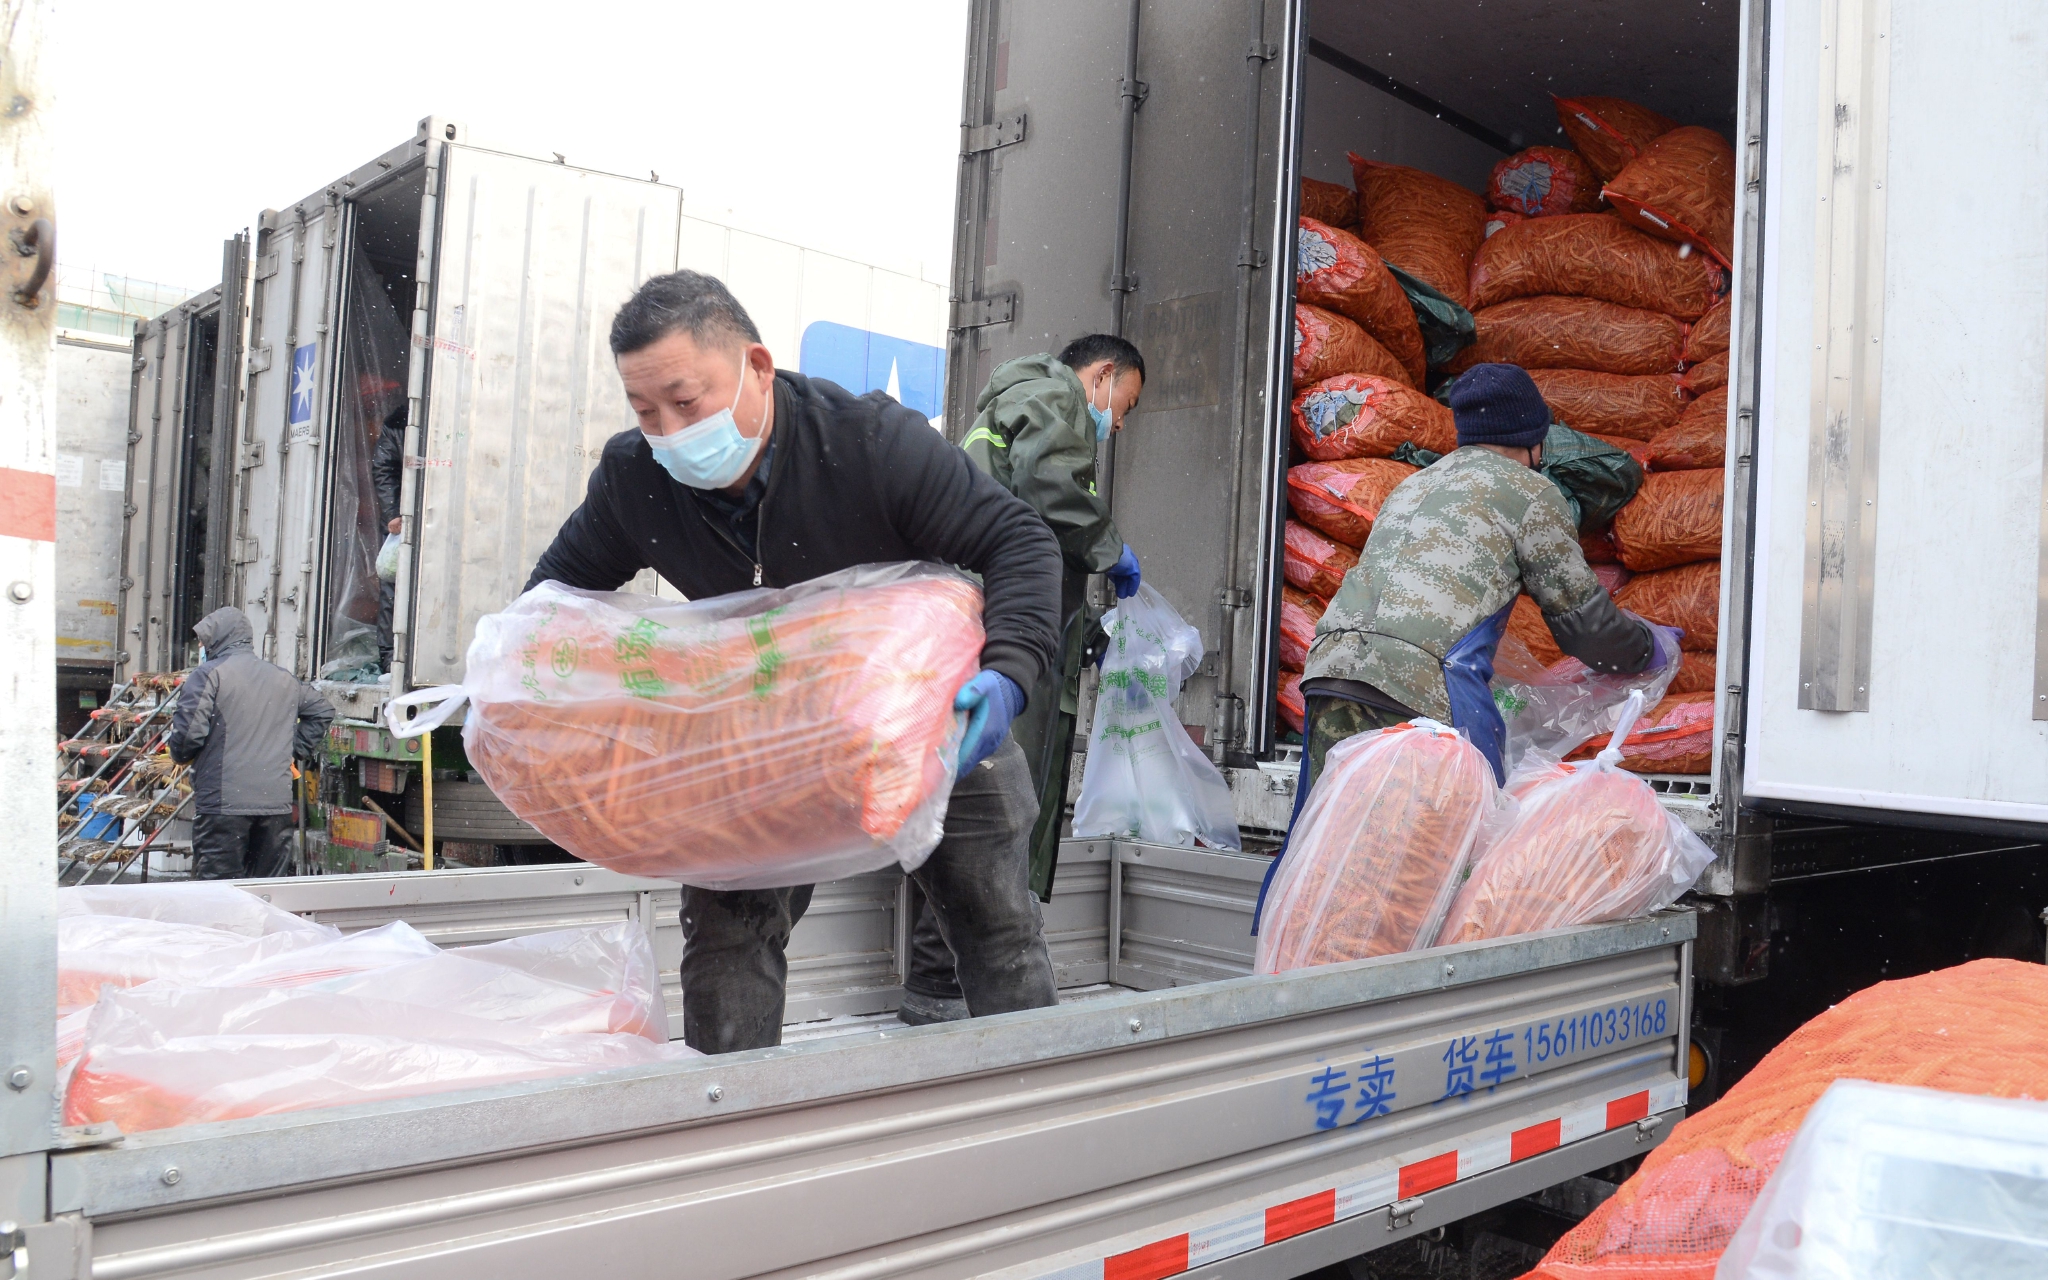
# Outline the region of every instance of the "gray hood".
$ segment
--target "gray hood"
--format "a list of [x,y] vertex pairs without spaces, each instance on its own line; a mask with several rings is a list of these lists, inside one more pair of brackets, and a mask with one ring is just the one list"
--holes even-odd
[[224,606],[201,619],[193,628],[194,637],[206,648],[208,658],[218,657],[233,650],[253,648],[253,629],[245,614],[235,606]]

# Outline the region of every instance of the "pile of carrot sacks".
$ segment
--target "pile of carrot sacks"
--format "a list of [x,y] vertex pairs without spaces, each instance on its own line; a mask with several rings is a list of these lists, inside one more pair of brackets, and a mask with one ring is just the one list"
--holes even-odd
[[[1438,453],[1456,448],[1451,411],[1427,393],[1474,364],[1500,361],[1527,369],[1559,422],[1628,451],[1647,472],[1641,489],[1606,529],[1584,531],[1586,558],[1622,608],[1684,632],[1684,661],[1666,696],[1623,742],[1622,767],[1646,773],[1709,773],[1711,764],[1730,348],[1730,287],[1736,166],[1727,140],[1619,98],[1557,98],[1558,119],[1570,147],[1528,147],[1496,165],[1484,196],[1424,171],[1352,157],[1354,188],[1304,179],[1298,242],[1290,519],[1285,536],[1279,712],[1284,725],[1302,731],[1300,671],[1316,621],[1364,543],[1380,503],[1411,469],[1390,456],[1406,441]],[[1432,365],[1394,270],[1403,272],[1472,312],[1476,341]],[[1544,665],[1568,677],[1578,666],[1557,648],[1533,600],[1518,599],[1508,630]],[[1602,737],[1580,748],[1586,758],[1608,745]]]

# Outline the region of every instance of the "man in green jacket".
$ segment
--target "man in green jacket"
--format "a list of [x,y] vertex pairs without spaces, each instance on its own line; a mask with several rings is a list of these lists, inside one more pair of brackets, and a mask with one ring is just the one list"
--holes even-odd
[[[1042,900],[1049,900],[1066,797],[1069,751],[1075,728],[1079,679],[1086,639],[1095,622],[1086,607],[1085,592],[1089,574],[1108,574],[1119,599],[1135,594],[1141,580],[1137,557],[1118,531],[1096,483],[1096,447],[1121,427],[1142,393],[1145,371],[1142,355],[1132,343],[1114,335],[1093,334],[1072,341],[1059,353],[1021,357],[997,367],[977,401],[977,418],[961,443],[971,461],[1035,510],[1057,536],[1063,559],[1062,615],[1064,632],[1062,663],[1042,677],[1011,730],[1030,764],[1040,808],[1031,839],[1031,886]],[[966,1016],[950,956],[929,915],[915,902],[912,955],[901,1018],[914,1024]]]

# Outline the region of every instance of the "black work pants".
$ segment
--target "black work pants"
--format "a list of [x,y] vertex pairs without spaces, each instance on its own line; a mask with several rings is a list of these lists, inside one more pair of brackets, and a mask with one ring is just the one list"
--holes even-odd
[[196,815],[193,828],[193,849],[195,856],[195,878],[208,880],[274,877],[284,872],[288,858],[288,838],[294,826],[291,813],[268,815]]
[[[953,786],[939,846],[911,876],[926,897],[939,932],[957,960],[958,979],[972,1016],[1051,1006],[1057,998],[1038,902],[1029,887],[1029,837],[1038,807],[1022,749],[1007,739],[1000,749]],[[792,931],[810,903],[812,888],[807,885],[776,889],[718,891],[684,886],[681,916],[685,947],[681,964],[686,1044],[707,1054],[770,1046],[780,1043],[788,968],[786,949]]]

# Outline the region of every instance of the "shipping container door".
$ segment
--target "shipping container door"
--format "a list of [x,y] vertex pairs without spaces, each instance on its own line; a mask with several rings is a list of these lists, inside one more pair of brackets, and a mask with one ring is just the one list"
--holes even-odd
[[1750,800],[1771,804],[2048,823],[2048,684],[2044,562],[2043,430],[2048,341],[2041,300],[2048,292],[2048,170],[2041,165],[2048,99],[2038,53],[2048,42],[2048,8],[2006,0],[1958,7],[1913,0],[1827,0],[1815,5],[1772,5],[1770,149],[1757,439],[1758,499],[1745,787]]
[[448,143],[439,187],[424,455],[418,459],[415,555],[409,613],[401,590],[398,663],[413,686],[458,681],[477,619],[517,597],[534,563],[579,501],[606,439],[633,424],[606,344],[610,319],[641,281],[675,269],[681,192],[675,188]]
[[[1104,455],[1104,479],[1120,531],[1139,553],[1145,576],[1200,631],[1211,658],[1183,692],[1180,715],[1210,746],[1260,747],[1269,697],[1261,618],[1272,604],[1261,553],[1272,536],[1276,454],[1265,421],[1275,314],[1275,219],[1287,210],[1281,195],[1284,77],[1291,72],[1295,6],[1276,0],[1217,3],[1023,3],[983,0],[970,27],[946,427],[957,440],[973,426],[975,398],[996,365],[1098,331],[1119,332],[1140,346],[1150,374],[1137,410]],[[1126,175],[1124,115],[1133,108]],[[1125,74],[1135,40],[1135,77]]]

